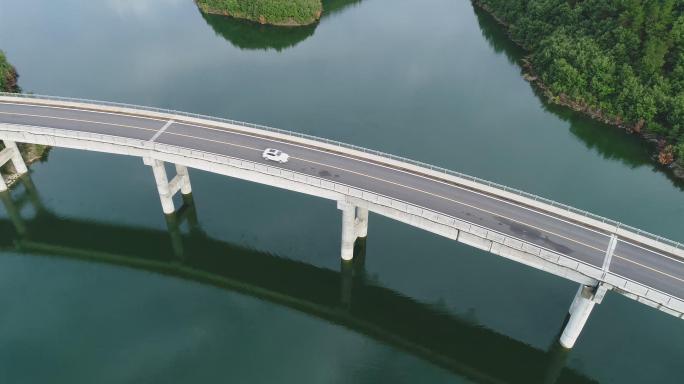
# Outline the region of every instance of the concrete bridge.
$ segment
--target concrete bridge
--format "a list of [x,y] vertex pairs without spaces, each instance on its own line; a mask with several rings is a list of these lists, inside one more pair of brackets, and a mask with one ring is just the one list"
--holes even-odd
[[[27,171],[15,143],[31,143],[141,157],[152,169],[164,214],[169,215],[175,211],[173,196],[178,193],[189,195],[192,189],[187,168],[194,168],[333,200],[342,212],[341,257],[347,261],[352,260],[355,239],[367,237],[368,211],[373,212],[577,282],[580,286],[569,310],[569,317],[559,341],[567,349],[573,346],[593,308],[611,290],[680,318],[684,318],[684,250],[681,244],[550,200],[455,172],[391,155],[329,140],[257,125],[155,108],[42,96],[1,94],[0,99],[0,138],[6,147],[0,154],[0,164],[11,161],[21,174]],[[268,163],[260,157],[266,147],[278,148],[290,154],[291,160],[285,164]],[[164,162],[175,164],[176,174],[169,182]]]
[[10,214],[6,219],[0,219],[0,233],[9,234],[0,238],[0,252],[10,252],[31,257],[48,256],[81,260],[146,271],[189,280],[254,297],[287,307],[344,327],[400,349],[478,383],[544,383],[565,382],[590,384],[596,382],[565,365],[571,353],[554,342],[545,351],[481,326],[474,317],[449,314],[428,303],[421,303],[392,290],[376,285],[366,276],[364,242],[357,244],[354,261],[340,263],[340,271],[322,268],[215,239],[206,234],[198,223],[194,203],[187,195],[180,210],[167,216],[167,231],[141,228],[74,218],[60,218],[45,208],[29,176],[25,174],[12,194],[0,193],[2,203]]

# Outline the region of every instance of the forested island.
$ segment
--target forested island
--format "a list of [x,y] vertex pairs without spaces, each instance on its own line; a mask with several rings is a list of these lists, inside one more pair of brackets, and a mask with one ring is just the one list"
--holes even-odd
[[[0,50],[0,91],[13,93],[22,92],[17,82],[18,76],[16,69],[7,61],[4,52]],[[23,144],[19,143],[18,146],[26,163],[29,164],[46,158],[50,147],[36,144]],[[14,168],[11,163],[7,163],[2,170],[4,174],[8,175],[5,182],[11,186],[17,178]],[[0,142],[0,149],[5,148]]]
[[493,15],[507,30],[512,39],[530,52],[525,64],[528,79],[536,83],[553,102],[568,106],[607,123],[617,125],[657,143],[659,163],[672,166],[679,176],[684,176],[684,2],[672,0],[474,0],[473,3]]
[[323,9],[322,0],[195,0],[202,13],[217,14],[254,21],[259,23],[280,26],[299,26],[308,25],[316,22],[320,19]]

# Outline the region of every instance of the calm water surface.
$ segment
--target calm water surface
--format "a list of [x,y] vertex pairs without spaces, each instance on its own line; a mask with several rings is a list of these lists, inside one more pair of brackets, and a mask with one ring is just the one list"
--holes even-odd
[[[352,383],[541,382],[578,383],[679,382],[683,373],[684,331],[681,321],[612,293],[596,308],[574,350],[565,356],[552,346],[576,288],[575,284],[374,215],[364,256],[345,269],[339,264],[339,214],[334,203],[197,171],[191,172],[195,207],[185,211],[180,229],[163,219],[150,170],[139,159],[55,149],[45,163],[34,165],[29,188],[20,185],[11,193],[25,221],[26,233],[17,233],[5,209],[0,212],[0,308],[0,381],[9,383],[148,382]],[[0,46],[20,72],[20,86],[30,92],[153,105],[255,122],[345,141],[441,165],[537,193],[680,241],[684,240],[684,195],[680,184],[652,165],[648,146],[632,137],[559,108],[547,105],[520,76],[520,52],[490,18],[462,0],[399,0],[325,1],[329,13],[315,26],[286,31],[200,14],[191,0],[0,1]]]

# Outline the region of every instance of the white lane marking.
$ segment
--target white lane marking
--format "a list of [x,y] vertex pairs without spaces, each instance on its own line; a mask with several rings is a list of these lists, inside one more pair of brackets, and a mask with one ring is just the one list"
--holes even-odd
[[[424,194],[433,196],[477,210],[518,223],[567,240],[598,251],[603,253],[603,249],[598,248],[573,239],[530,224],[477,207],[454,199],[413,187],[402,184],[359,172],[346,169],[293,156],[292,159],[296,159],[301,161],[350,173],[365,177],[419,192]],[[204,138],[188,135],[178,133],[168,132],[169,135],[173,135],[190,138],[243,148],[260,152],[261,149],[233,143],[217,140]]]
[[102,122],[87,120],[77,119],[58,117],[54,117],[38,115],[18,113],[8,112],[1,112],[0,110],[0,114],[22,116],[44,118],[62,120],[69,121],[73,121],[87,123],[122,127],[141,130],[150,131],[156,131],[156,129],[153,129],[135,126],[120,124]]
[[679,263],[684,264],[684,259],[678,258],[675,256],[669,256],[644,247],[626,240],[622,238],[621,237],[620,242],[631,245],[635,247],[639,248],[647,252],[659,255],[660,256],[667,258]]
[[617,254],[613,256],[620,259],[621,259],[639,266],[646,269],[656,272],[663,275],[679,281],[684,282],[684,279],[680,278],[659,270],[652,267],[647,266],[631,259],[626,258],[618,255]]
[[175,122],[172,120],[168,120],[165,125],[161,128],[155,134],[149,141],[149,142],[153,142],[170,126]]
[[608,247],[605,255],[604,260],[602,267],[603,275],[602,273],[602,278],[604,281],[609,270],[610,264],[616,247],[618,238],[614,233],[610,239]]
[[[671,293],[667,293],[657,288],[652,287],[648,286],[650,287],[647,287],[649,291],[655,291],[674,298],[680,300],[684,299],[684,297],[680,297],[675,294]],[[614,272],[611,272],[611,274],[623,279],[628,280],[626,281],[630,282],[643,285],[642,283],[637,282],[637,281],[630,278]]]
[[[257,136],[234,130],[195,124],[187,122],[177,124],[195,127],[254,138],[274,143],[279,143],[301,148],[364,163],[420,178],[472,193],[493,200],[541,215],[603,236],[609,237],[611,235],[593,228],[584,226],[572,221],[567,220],[555,215],[551,215],[511,201],[502,199],[493,195],[487,194],[468,188],[462,187],[452,182],[447,182],[439,180],[433,177],[428,177],[417,173],[391,167],[383,164],[328,151],[298,144],[292,142]],[[28,104],[0,102],[5,104],[37,106],[46,108],[63,109],[80,110],[92,113],[99,113],[139,118],[144,119],[164,121],[164,120],[132,114],[112,112],[104,112],[89,110]],[[209,123],[214,121],[207,120]]]
[[[39,104],[21,103],[0,101],[0,104],[9,105],[21,106],[26,107],[31,107],[62,110],[75,111],[97,114],[114,115],[127,117],[132,118],[137,118],[145,120],[151,120],[158,121],[162,122],[168,119],[150,117],[146,116],[127,113],[115,112],[111,112],[98,110],[94,110],[74,107],[63,107],[44,105]],[[48,117],[47,115],[42,117]]]

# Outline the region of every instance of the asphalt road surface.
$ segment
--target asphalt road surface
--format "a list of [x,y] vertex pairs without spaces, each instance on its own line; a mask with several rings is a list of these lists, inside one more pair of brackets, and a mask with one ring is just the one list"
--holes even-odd
[[[596,228],[591,228],[539,210],[465,188],[442,180],[377,163],[313,147],[242,133],[213,125],[208,121],[206,125],[194,125],[131,115],[70,108],[61,108],[18,103],[0,102],[0,123],[46,127],[103,134],[145,140],[155,138],[155,142],[257,162],[323,178],[397,199],[454,217],[515,237],[595,266],[602,267],[611,235]],[[644,245],[619,240],[609,266],[611,272],[680,298],[684,298],[684,259],[650,249]],[[265,148],[276,148],[290,155],[290,160],[282,165],[264,160],[261,155]]]

